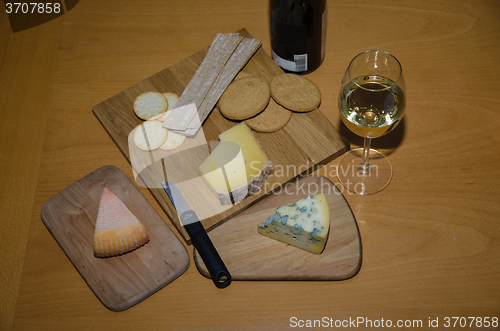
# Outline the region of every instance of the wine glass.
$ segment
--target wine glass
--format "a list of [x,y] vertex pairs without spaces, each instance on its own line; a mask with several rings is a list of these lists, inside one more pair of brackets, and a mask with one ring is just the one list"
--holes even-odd
[[340,112],[342,120],[349,130],[364,138],[364,147],[348,151],[339,161],[337,168],[337,175],[340,181],[347,189],[358,194],[365,195],[378,192],[388,185],[392,177],[392,166],[388,159],[380,152],[370,148],[371,139],[387,134],[395,128],[402,119],[405,108],[405,85],[401,66],[398,60],[391,54],[378,50],[369,50],[359,54],[352,59],[343,78],[338,99]]

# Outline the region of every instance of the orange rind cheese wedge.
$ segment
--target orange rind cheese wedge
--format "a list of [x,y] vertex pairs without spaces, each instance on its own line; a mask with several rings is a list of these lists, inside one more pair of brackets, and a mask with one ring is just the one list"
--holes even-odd
[[109,257],[124,254],[142,246],[149,241],[149,237],[146,228],[115,194],[105,184],[100,201],[94,236],[94,255],[97,257]]

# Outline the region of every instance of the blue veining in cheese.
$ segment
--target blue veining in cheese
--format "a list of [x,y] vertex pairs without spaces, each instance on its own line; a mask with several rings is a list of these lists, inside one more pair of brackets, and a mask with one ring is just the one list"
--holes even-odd
[[295,203],[277,208],[276,213],[258,226],[258,231],[263,235],[282,242],[314,253],[319,254],[323,251],[327,241],[329,232],[330,218],[328,203],[324,194],[317,194],[300,200]]

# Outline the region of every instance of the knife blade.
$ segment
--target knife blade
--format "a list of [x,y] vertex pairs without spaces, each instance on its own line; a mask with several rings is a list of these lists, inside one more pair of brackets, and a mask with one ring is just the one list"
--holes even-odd
[[224,288],[230,285],[231,281],[231,276],[229,272],[217,251],[200,221],[197,215],[188,205],[179,189],[175,184],[164,181],[163,180],[162,185],[165,191],[171,200],[175,207],[181,223],[190,237],[193,245],[197,250],[205,264],[216,287],[220,288]]

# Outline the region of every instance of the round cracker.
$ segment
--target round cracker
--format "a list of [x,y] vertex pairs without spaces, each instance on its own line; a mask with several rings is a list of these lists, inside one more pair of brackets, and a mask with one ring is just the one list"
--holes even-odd
[[166,118],[166,112],[176,107],[175,106],[175,105],[179,99],[179,97],[177,94],[170,92],[165,92],[167,93],[162,93],[165,98],[167,99],[168,103],[167,111],[154,116],[149,119],[150,120],[157,120],[164,121]]
[[184,141],[185,141],[186,137],[186,136],[175,133],[176,132],[169,131],[167,139],[163,145],[159,147],[162,150],[173,150],[181,146]]
[[259,77],[254,76],[252,77],[246,77],[233,81],[226,89],[220,98],[218,104],[220,112],[226,117],[233,120],[243,120],[254,116],[263,111],[269,102],[270,96],[270,91],[268,83]]
[[256,76],[249,73],[244,71],[240,71],[236,76],[234,79],[235,80],[247,77],[253,77]]
[[150,118],[149,120],[161,120],[162,116],[163,116],[167,113],[165,112],[163,113],[161,113],[157,115]]
[[167,99],[168,103],[168,107],[167,111],[172,109],[176,107],[175,106],[180,97],[176,93],[170,92],[166,92],[162,95]]
[[[172,150],[177,148],[180,147],[187,137],[176,133],[172,131],[168,131],[168,134],[167,139],[159,148],[159,149],[164,150]],[[149,120],[156,120],[162,123],[165,121],[171,112],[167,110],[167,112],[161,114]]]
[[161,113],[164,113],[168,108],[168,100],[164,97],[162,93],[156,92],[145,92],[138,96],[135,100],[133,105],[135,114],[140,118],[144,120],[147,120]]
[[275,102],[273,98],[271,98],[268,105],[263,112],[252,118],[245,120],[245,122],[249,127],[255,131],[262,132],[274,132],[284,127],[288,122],[292,116],[292,112]]
[[136,127],[134,134],[134,142],[139,149],[149,151],[157,149],[164,144],[167,139],[169,134],[167,129],[163,127],[163,123],[161,121],[149,120]]
[[284,107],[291,110],[299,112],[307,112],[316,109],[319,105],[321,101],[321,93],[318,87],[313,82],[302,76],[287,73],[274,76],[270,83],[271,94],[275,101]]

